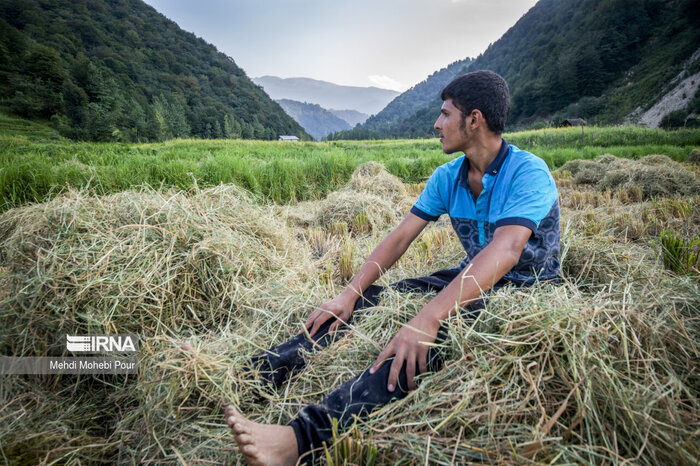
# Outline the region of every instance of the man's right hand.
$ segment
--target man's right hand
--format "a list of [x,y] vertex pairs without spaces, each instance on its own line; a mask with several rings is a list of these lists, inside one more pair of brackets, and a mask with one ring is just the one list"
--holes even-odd
[[[355,303],[357,298],[357,294],[346,294],[344,293],[331,300],[324,302],[310,314],[304,326],[309,331],[309,335],[313,336],[324,323],[330,319],[336,319],[329,328],[329,333],[334,331],[338,327],[345,324],[350,318],[353,312]],[[297,333],[303,334],[304,328]]]

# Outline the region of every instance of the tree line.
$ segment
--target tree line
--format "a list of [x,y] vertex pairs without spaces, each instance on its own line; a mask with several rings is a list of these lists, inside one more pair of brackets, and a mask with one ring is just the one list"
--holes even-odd
[[1,0],[0,5],[0,105],[10,112],[27,118],[50,120],[62,135],[79,140],[110,141],[161,141],[176,137],[275,139],[281,134],[293,134],[305,139],[309,138],[302,128],[245,75],[234,61],[203,40],[183,30],[140,0]]

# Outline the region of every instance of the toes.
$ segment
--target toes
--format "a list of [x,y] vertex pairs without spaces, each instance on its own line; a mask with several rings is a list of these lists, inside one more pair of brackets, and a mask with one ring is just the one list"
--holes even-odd
[[229,406],[226,406],[225,411],[226,417],[229,417],[234,415],[236,411],[235,412],[235,408],[231,405],[227,405]]
[[232,428],[233,432],[238,435],[243,434],[250,434],[250,430],[249,430],[247,425],[246,424],[239,421],[240,422],[235,422],[235,423]]
[[241,446],[249,445],[253,444],[253,438],[251,435],[247,434],[239,434],[241,435],[236,435],[236,442]]
[[253,457],[257,457],[258,453],[258,450],[256,446],[249,444],[241,447],[241,452],[246,456]]
[[235,424],[235,417],[231,415],[226,418],[227,423],[230,428],[233,428]]

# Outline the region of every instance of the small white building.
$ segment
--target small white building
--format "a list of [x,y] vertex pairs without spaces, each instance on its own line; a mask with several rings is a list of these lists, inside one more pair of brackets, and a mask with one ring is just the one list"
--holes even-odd
[[299,138],[295,136],[291,135],[280,135],[278,141],[299,141]]

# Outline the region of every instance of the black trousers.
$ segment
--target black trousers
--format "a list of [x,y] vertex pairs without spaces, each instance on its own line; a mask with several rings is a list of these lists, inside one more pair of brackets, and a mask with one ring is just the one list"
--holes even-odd
[[[394,400],[403,398],[408,394],[405,362],[399,374],[399,382],[393,392],[387,391],[387,382],[391,363],[388,359],[374,374],[369,374],[369,368],[341,385],[326,396],[320,404],[305,406],[289,424],[294,430],[297,440],[299,457],[321,446],[332,438],[332,418],[337,419],[339,428],[348,428],[353,422],[354,417],[365,419],[370,412]],[[251,365],[258,369],[263,380],[279,388],[288,377],[302,369],[306,365],[301,353],[320,347],[324,347],[341,336],[348,329],[344,325],[331,335],[327,330],[336,319],[329,319],[316,333],[311,340],[303,333],[276,347],[252,357]],[[439,271],[429,276],[402,280],[389,286],[401,292],[432,291],[441,291],[462,271],[461,267]],[[355,310],[376,306],[379,302],[379,295],[384,288],[373,284],[355,304]],[[433,372],[442,368],[443,360],[436,347],[431,347],[428,356],[428,371]],[[485,305],[485,301],[481,299],[473,302],[463,310],[466,318],[473,319]],[[444,341],[447,335],[446,327],[441,326],[436,340],[438,344]],[[499,288],[504,284],[499,282],[491,290]],[[307,461],[311,461],[311,455],[306,456]]]

